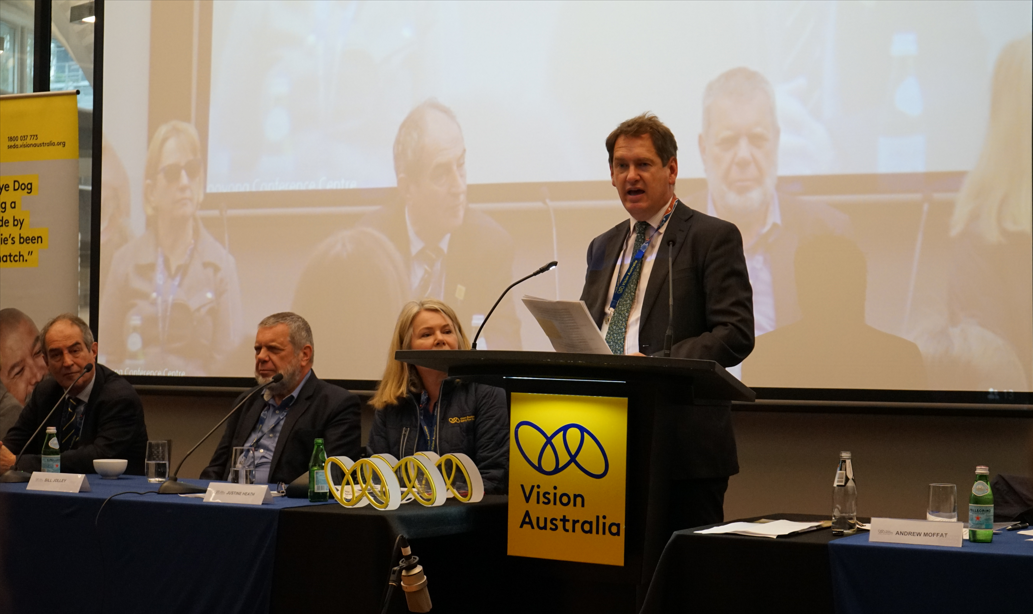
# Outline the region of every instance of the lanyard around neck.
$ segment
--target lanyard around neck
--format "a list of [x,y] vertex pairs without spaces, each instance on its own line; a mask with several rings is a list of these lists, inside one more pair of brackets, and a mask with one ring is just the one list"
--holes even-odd
[[628,268],[615,287],[613,296],[609,308],[611,312],[615,309],[621,298],[624,294],[628,284],[632,276],[641,266],[642,261],[651,241],[661,230],[673,212],[673,209],[676,199],[672,199],[667,211],[658,226],[643,243],[633,256]]

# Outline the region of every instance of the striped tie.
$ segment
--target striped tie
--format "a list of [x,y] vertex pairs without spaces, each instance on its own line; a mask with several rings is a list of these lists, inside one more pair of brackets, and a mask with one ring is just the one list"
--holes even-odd
[[75,444],[79,438],[76,423],[76,409],[80,400],[74,397],[68,399],[68,408],[63,420],[63,425],[61,435],[61,450],[64,451],[70,450]]
[[[641,263],[635,270],[627,282],[625,289],[615,309],[607,331],[605,339],[614,355],[623,355],[625,351],[625,341],[627,325],[642,267],[645,263]],[[636,254],[645,241],[645,232],[649,226],[647,222],[637,222],[634,248],[632,254]]]

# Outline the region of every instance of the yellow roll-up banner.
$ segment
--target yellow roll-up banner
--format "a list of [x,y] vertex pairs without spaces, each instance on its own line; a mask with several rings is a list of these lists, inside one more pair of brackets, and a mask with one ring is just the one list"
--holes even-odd
[[79,162],[78,117],[76,91],[27,95],[0,96],[0,307],[16,307],[28,314],[39,324],[60,312],[76,312],[78,303],[79,226]]

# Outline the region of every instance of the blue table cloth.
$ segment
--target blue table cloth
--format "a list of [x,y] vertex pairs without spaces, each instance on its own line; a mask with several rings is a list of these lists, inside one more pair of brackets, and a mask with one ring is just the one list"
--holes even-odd
[[836,612],[845,614],[937,612],[941,614],[952,612],[1005,612],[1018,614],[1033,612],[1033,540],[1014,531],[1001,531],[990,544],[963,542],[962,548],[905,545],[870,542],[868,532],[830,542],[828,546]]
[[[144,477],[124,476],[112,481],[88,475],[92,492],[72,494],[26,491],[26,484],[0,484],[0,612],[33,613],[170,612],[265,612],[269,610],[279,513],[284,509],[311,504],[305,499],[274,498],[273,503],[260,506],[208,503],[196,498],[156,494],[159,485],[148,483]],[[206,481],[184,480],[205,487]]]

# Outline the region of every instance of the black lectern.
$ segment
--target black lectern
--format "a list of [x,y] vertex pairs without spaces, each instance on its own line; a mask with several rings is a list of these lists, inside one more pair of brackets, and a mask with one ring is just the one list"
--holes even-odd
[[[678,411],[725,411],[731,401],[753,401],[756,394],[713,361],[645,357],[505,351],[407,351],[396,352],[397,360],[445,372],[451,377],[476,381],[505,388],[513,399],[531,394],[627,399],[626,420],[626,459],[622,523],[615,531],[623,531],[623,558],[618,563],[602,564],[576,561],[570,547],[556,557],[509,557],[518,576],[551,579],[553,591],[568,590],[574,591],[556,600],[565,607],[590,606],[576,591],[590,584],[624,592],[617,600],[635,608],[640,604],[660,555],[670,536],[661,532],[666,523],[668,486],[671,464],[681,457],[671,434]],[[604,446],[586,429],[577,426],[573,435],[567,432],[576,420],[559,419],[564,426],[543,429],[525,420],[518,425],[515,412],[511,424],[509,553],[514,552],[514,527],[520,516],[514,516],[514,506],[541,500],[541,493],[557,492],[551,497],[572,507],[557,507],[553,517],[563,521],[543,530],[560,533],[583,526],[586,533],[606,536],[606,524],[600,534],[598,513],[584,520],[585,512],[577,508],[578,496],[583,506],[588,495],[572,493],[564,497],[563,488],[549,485],[548,477],[565,470],[579,454],[595,464],[591,467],[577,465],[581,472],[596,476],[610,469],[610,459],[602,453],[606,466],[597,461]],[[537,468],[542,478],[527,486],[514,484],[514,460],[523,458]],[[533,443],[521,443],[518,457],[519,427],[530,424],[522,436]],[[615,606],[613,597],[607,597],[608,612],[628,609]],[[537,527],[520,525],[529,536]]]

